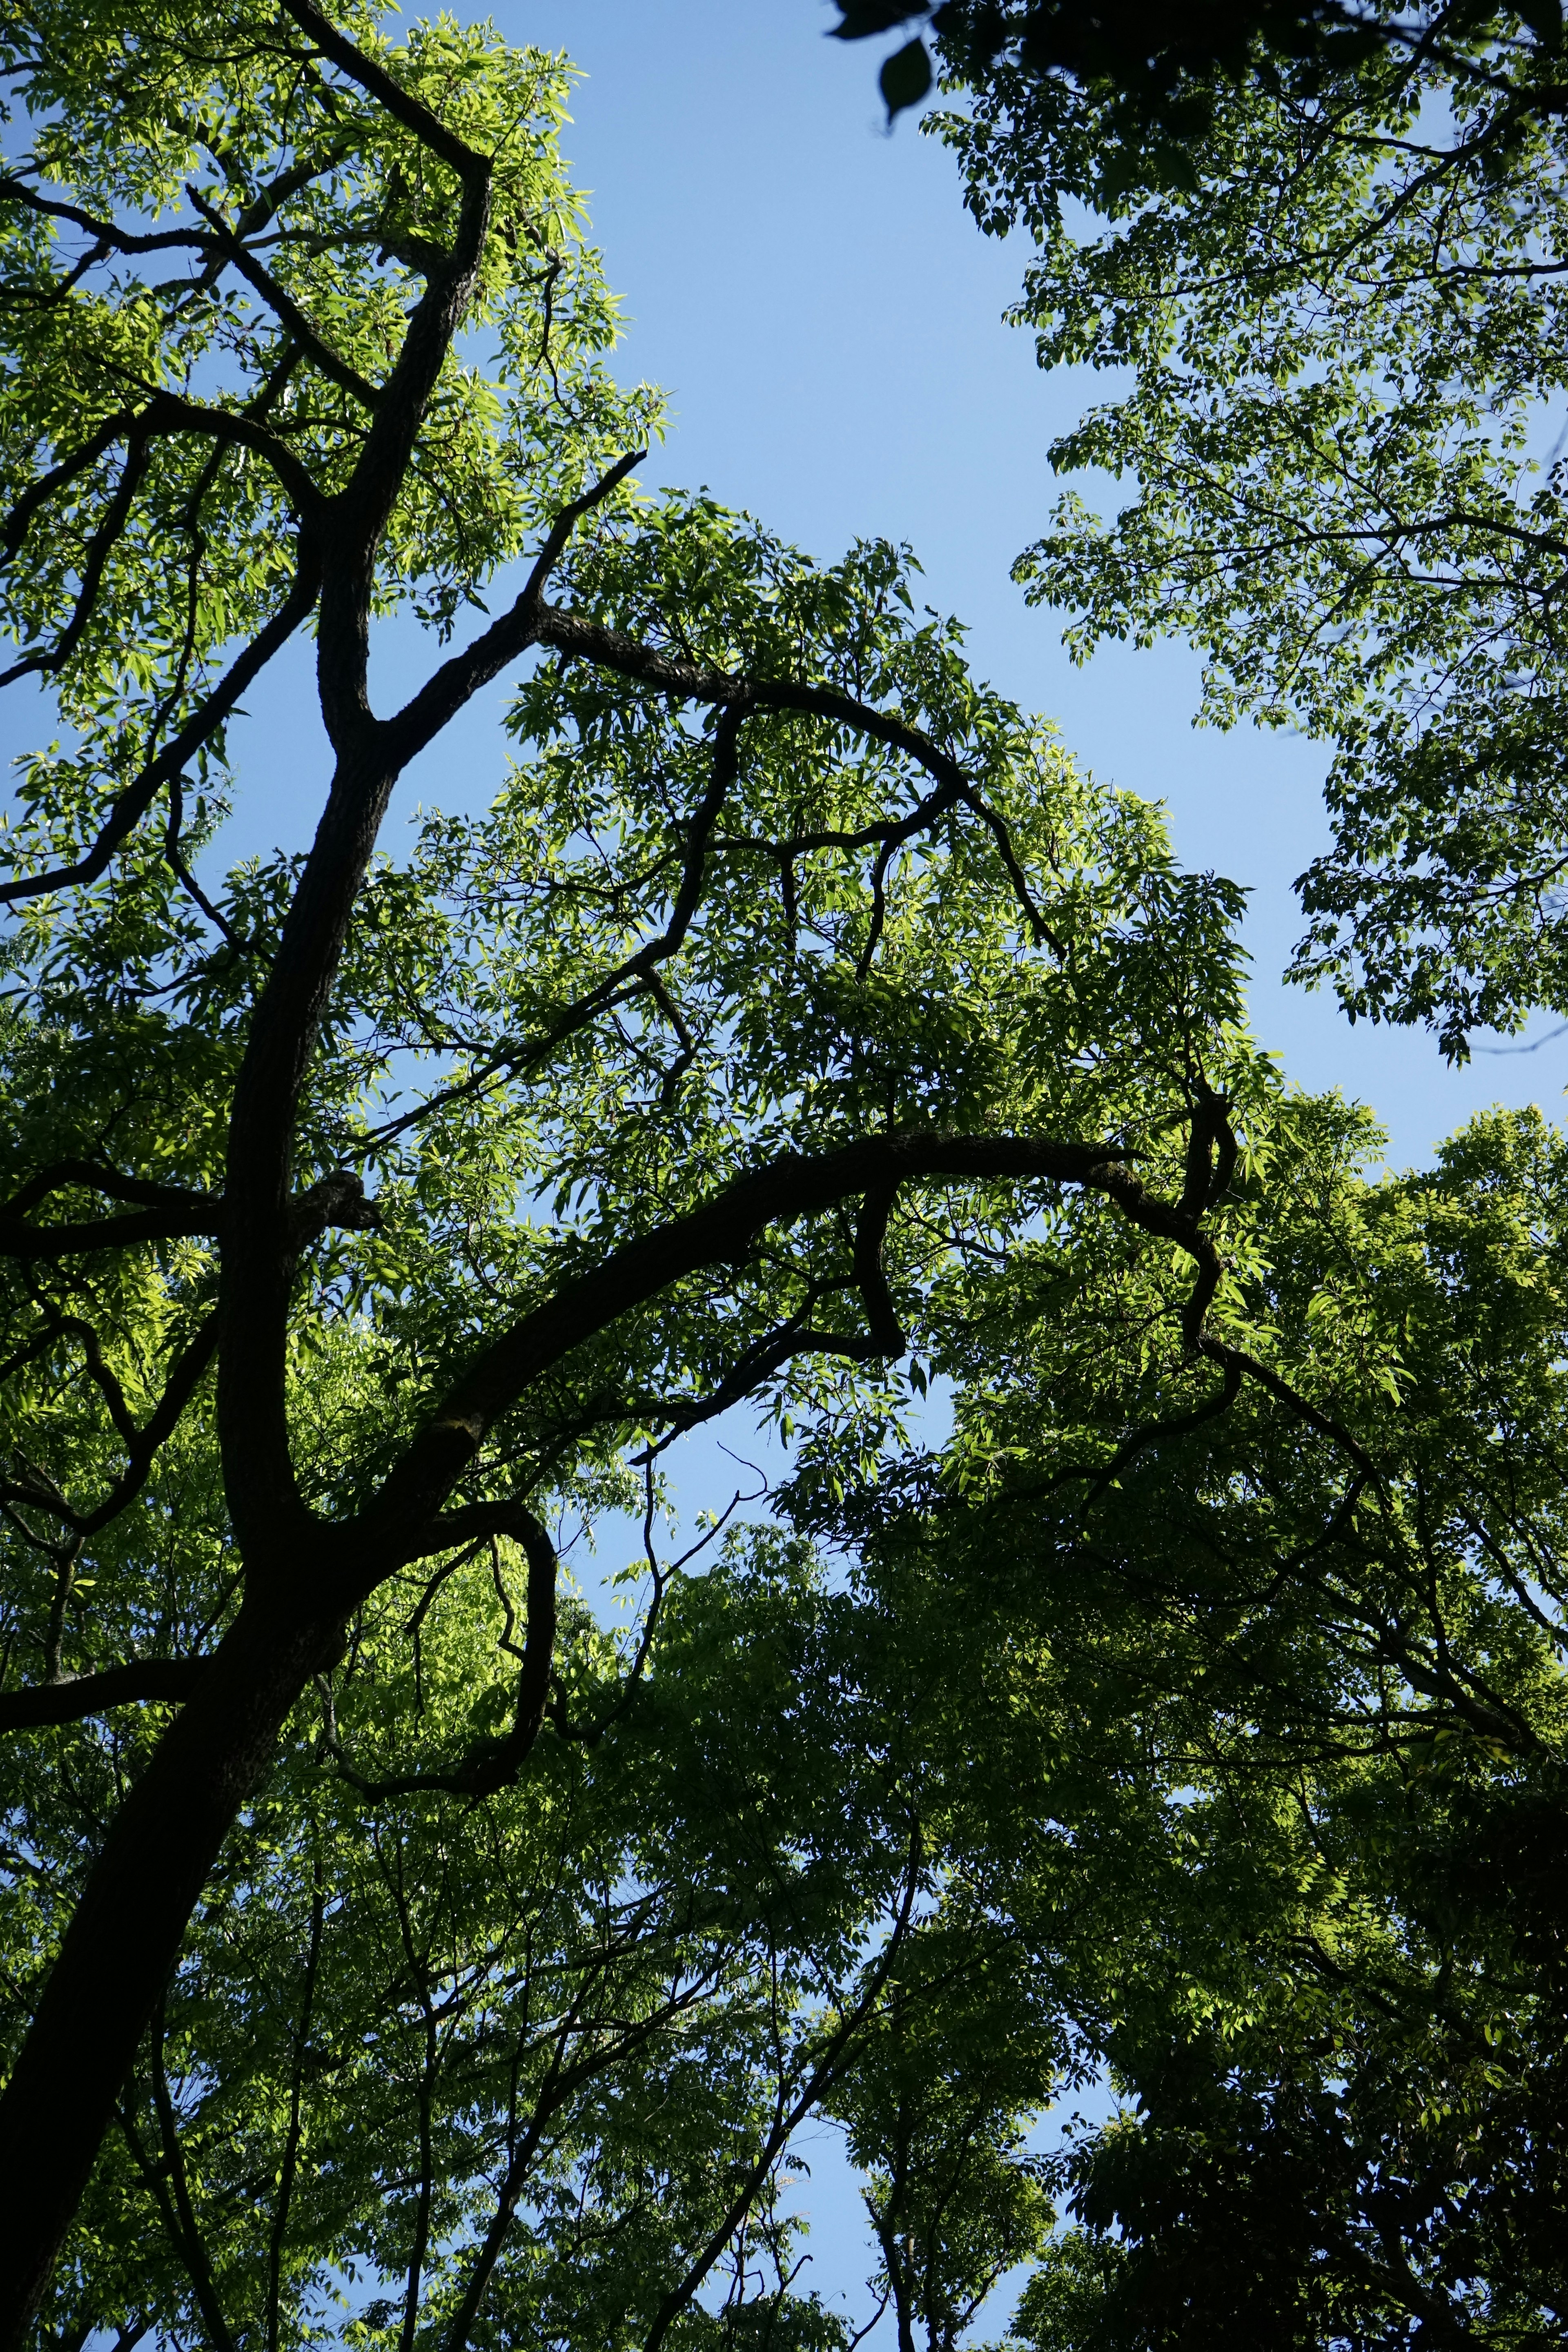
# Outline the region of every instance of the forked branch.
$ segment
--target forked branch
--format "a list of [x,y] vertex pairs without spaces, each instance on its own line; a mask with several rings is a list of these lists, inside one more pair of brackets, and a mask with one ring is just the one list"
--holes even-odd
[[451,1770],[415,1773],[378,1780],[363,1777],[345,1761],[337,1747],[338,1769],[342,1777],[369,1798],[379,1800],[419,1790],[437,1790],[475,1799],[489,1795],[515,1781],[544,1723],[552,1665],[556,1619],[557,1552],[545,1527],[525,1505],[515,1501],[471,1507],[445,1516],[442,1535],[457,1544],[504,1533],[521,1545],[528,1560],[527,1633],[518,1676],[512,1727],[503,1738],[481,1739]]
[[167,745],[113,802],[110,813],[91,845],[72,864],[0,882],[0,906],[97,881],[158,794],[209,741],[234,711],[241,697],[268,662],[308,617],[316,602],[320,580],[313,555],[302,548],[300,567],[284,604],[237,657],[226,673]]

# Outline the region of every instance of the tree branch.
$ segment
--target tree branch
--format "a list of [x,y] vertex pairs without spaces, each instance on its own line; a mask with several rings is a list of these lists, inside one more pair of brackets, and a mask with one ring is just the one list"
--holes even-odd
[[310,0],[281,0],[282,6],[325,56],[465,180],[488,173],[489,161],[468,146],[379,64],[336,28]]
[[71,865],[0,882],[0,906],[96,880],[107,868],[115,851],[130,835],[161,789],[168,784],[232,712],[245,690],[310,613],[316,601],[320,582],[314,558],[302,545],[298,572],[283,604],[238,656],[224,677],[163,751],[145,766],[135,782],[116,799],[110,815],[89,849]]
[[[144,1242],[194,1236],[222,1237],[226,1223],[225,1197],[142,1181],[89,1161],[61,1160],[28,1181],[0,1212],[0,1256],[26,1262],[46,1261]],[[381,1219],[377,1203],[365,1196],[361,1178],[353,1171],[336,1171],[290,1201],[288,1213],[288,1237],[296,1253],[327,1228],[358,1231],[376,1229]],[[39,1226],[25,1223],[18,1212],[67,1187],[95,1190],[143,1206],[140,1213]]]
[[212,226],[215,238],[234,267],[267,303],[318,370],[374,412],[380,396],[377,390],[323,341],[286,290],[255,257],[215,206],[209,204],[195,186],[186,183],[186,194],[193,205]]
[[605,499],[646,457],[646,448],[628,452],[596,483],[563,509],[552,526],[522,590],[513,605],[465,649],[440,666],[414,698],[386,724],[398,757],[405,761],[427,745],[470,698],[532,643],[532,630],[543,607],[544,588],[578,521]]
[[132,1500],[145,1483],[157,1454],[175,1428],[217,1348],[221,1317],[216,1310],[210,1314],[170,1370],[162,1397],[146,1424],[128,1441],[129,1466],[104,1501],[78,1523],[84,1538],[99,1531]]
[[100,245],[128,255],[180,249],[204,249],[208,242],[198,231],[184,230],[142,233],[128,232],[112,221],[95,215],[70,203],[44,197],[26,181],[13,174],[0,175],[0,200],[18,201],[37,215],[68,223],[90,236]]
[[226,2321],[208,2255],[195,2220],[164,2061],[165,2004],[161,1999],[151,2026],[153,2084],[163,2153],[163,2174],[167,2182],[178,2226],[172,2233],[184,2261],[203,2320],[212,2341],[212,2352],[236,2352],[235,2342]]
[[864,1363],[903,1349],[885,1349],[871,1334],[837,1331],[814,1326],[806,1319],[819,1294],[815,1293],[801,1309],[772,1332],[748,1348],[715,1388],[704,1395],[663,1405],[651,1403],[641,1408],[649,1420],[664,1422],[668,1433],[635,1460],[651,1460],[682,1434],[743,1401],[763,1381],[798,1355],[828,1354]]
[[157,393],[143,415],[151,420],[150,431],[156,435],[184,431],[245,448],[260,457],[272,469],[300,518],[317,521],[324,516],[328,503],[307,467],[282,441],[245,412],[216,408],[165,392]]
[[376,1780],[363,1778],[338,1757],[338,1771],[354,1787],[374,1801],[426,1789],[479,1799],[514,1782],[542,1727],[549,1695],[556,1623],[557,1552],[545,1527],[525,1505],[516,1501],[472,1506],[447,1515],[441,1523],[443,1544],[469,1542],[477,1535],[507,1534],[523,1549],[529,1563],[527,1633],[518,1677],[513,1725],[506,1737],[479,1741],[458,1765],[447,1772],[421,1772]]
[[143,1660],[76,1675],[67,1675],[47,1685],[0,1695],[0,1733],[65,1724],[91,1717],[123,1705],[145,1702],[181,1703],[190,1696],[207,1661],[202,1657],[185,1659]]
[[1268,1391],[1301,1420],[1341,1447],[1386,1500],[1386,1485],[1373,1460],[1339,1421],[1314,1405],[1289,1382],[1248,1351],[1201,1334],[1195,1341],[1197,1352],[1227,1369],[1234,1366]]
[[353,1527],[333,1531],[331,1565],[312,1559],[312,1580],[325,1571],[344,1580],[345,1607],[388,1572],[386,1557],[408,1558],[409,1529],[429,1528],[446,1496],[476,1455],[490,1425],[531,1382],[584,1341],[682,1278],[706,1267],[736,1262],[769,1223],[816,1214],[844,1199],[918,1181],[979,1182],[1036,1180],[1105,1192],[1142,1229],[1178,1243],[1194,1260],[1201,1278],[1217,1278],[1220,1261],[1213,1241],[1180,1209],[1149,1193],[1117,1147],[1003,1137],[897,1133],[867,1138],[821,1156],[790,1153],[739,1179],[707,1202],[612,1252],[597,1266],[573,1277],[483,1350],[420,1431],[374,1502]]
[[76,478],[120,440],[133,431],[140,419],[138,411],[120,411],[109,417],[79,448],[48,470],[19,495],[0,534],[0,550],[6,560],[14,559],[20,550],[35,513],[58,489]]
[[896,1192],[895,1184],[867,1189],[857,1224],[853,1260],[854,1276],[864,1303],[871,1346],[878,1354],[897,1360],[907,1352],[908,1342],[895,1307],[881,1262],[881,1251]]
[[194,1194],[186,1204],[111,1217],[36,1227],[0,1217],[0,1256],[25,1262],[47,1261],[137,1244],[181,1237],[216,1234],[220,1222],[220,1202]]
[[89,546],[81,574],[81,583],[71,616],[53,648],[49,652],[26,655],[0,674],[0,688],[28,674],[58,673],[75,651],[91,618],[110,554],[123,529],[147,463],[146,437],[133,432],[119,481]]

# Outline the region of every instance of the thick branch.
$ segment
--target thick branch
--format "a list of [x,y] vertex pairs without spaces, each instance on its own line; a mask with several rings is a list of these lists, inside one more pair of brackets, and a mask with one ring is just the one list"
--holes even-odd
[[[190,1236],[222,1237],[226,1221],[224,1197],[148,1182],[89,1162],[63,1160],[29,1181],[0,1213],[0,1256],[25,1261],[53,1260],[133,1244]],[[289,1208],[288,1236],[296,1252],[326,1229],[374,1230],[380,1221],[377,1203],[365,1196],[359,1176],[340,1171],[292,1199]],[[19,1211],[68,1186],[93,1190],[145,1206],[131,1214],[38,1226],[24,1223]]]
[[475,1798],[488,1796],[514,1781],[537,1739],[545,1717],[552,1664],[556,1617],[557,1552],[545,1527],[522,1503],[512,1503],[478,1505],[447,1515],[440,1524],[443,1542],[461,1543],[492,1534],[507,1534],[523,1549],[529,1564],[526,1639],[519,1674],[512,1729],[503,1738],[482,1740],[450,1772],[417,1773],[377,1780],[365,1780],[340,1760],[339,1769],[350,1783],[374,1800],[426,1789]]
[[179,1703],[188,1697],[206,1663],[203,1658],[176,1660],[144,1660],[74,1676],[65,1676],[51,1684],[0,1695],[0,1733],[63,1724],[86,1719],[123,1705],[150,1701]]
[[389,1547],[405,1554],[408,1528],[426,1526],[480,1446],[492,1423],[534,1380],[580,1344],[675,1283],[705,1267],[737,1262],[768,1224],[821,1213],[845,1199],[916,1181],[976,1182],[1033,1180],[1086,1187],[1108,1194],[1140,1227],[1181,1244],[1203,1276],[1219,1268],[1215,1244],[1187,1215],[1151,1194],[1125,1165],[1117,1147],[1003,1137],[894,1134],[868,1138],[821,1156],[791,1153],[740,1179],[708,1202],[613,1252],[598,1266],[573,1278],[484,1350],[424,1427],[350,1539],[346,1529],[334,1538],[334,1555],[359,1590],[369,1590],[384,1573]]
[[188,432],[221,443],[241,446],[260,457],[269,466],[301,518],[317,519],[324,513],[326,501],[307,467],[283,442],[245,412],[215,408],[166,393],[158,393],[146,413],[153,433]]
[[105,1249],[179,1237],[215,1234],[219,1224],[219,1204],[205,1196],[191,1195],[185,1203],[100,1219],[37,1226],[0,1217],[0,1256],[26,1262],[51,1261]]
[[39,215],[66,222],[84,231],[100,245],[128,255],[180,249],[205,248],[208,240],[198,232],[186,229],[147,233],[131,233],[110,220],[90,214],[74,204],[45,197],[21,178],[10,174],[0,176],[0,199],[19,202]]
[[488,161],[446,127],[417,98],[404,89],[384,68],[343,35],[308,0],[281,0],[285,10],[316,44],[320,51],[467,181],[488,172]]
[[853,1262],[855,1277],[864,1303],[872,1345],[878,1353],[896,1360],[907,1351],[908,1342],[896,1309],[881,1262],[881,1251],[895,1196],[895,1186],[868,1189],[863,1198],[856,1235]]

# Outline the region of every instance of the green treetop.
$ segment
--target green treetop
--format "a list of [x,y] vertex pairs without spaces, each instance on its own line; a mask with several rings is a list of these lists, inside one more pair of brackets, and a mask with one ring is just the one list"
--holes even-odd
[[[113,5],[12,19],[2,395],[11,692],[51,697],[9,831],[0,1047],[5,2090],[0,2342],[375,2347],[783,2345],[834,2352],[848,2333],[800,2270],[802,2126],[834,2118],[864,2171],[882,2300],[903,2351],[951,2352],[1007,2265],[1038,2259],[1020,2326],[1122,2326],[1144,2270],[1180,2261],[1247,2307],[1216,2256],[1267,2189],[1347,2307],[1377,2241],[1376,2313],[1540,2319],[1560,2289],[1533,2213],[1552,2181],[1524,2074],[1561,2047],[1546,1855],[1560,1816],[1561,1156],[1527,1123],[1479,1127],[1428,1180],[1385,1180],[1360,1115],[1292,1097],[1244,1028],[1235,887],[1175,869],[1155,811],[1087,783],[1043,727],[974,680],[903,550],[868,544],[824,567],[711,501],[634,488],[658,404],[608,373],[616,317],[555,151],[566,68],[443,19],[391,45],[369,9]],[[328,746],[311,848],[219,869],[214,835],[254,778],[227,727],[268,660],[309,632]],[[669,1559],[665,1452],[682,1432],[748,1402],[790,1449],[764,1516]],[[402,770],[498,680],[495,793],[479,814],[428,816],[397,863],[376,842]],[[1447,2205],[1376,2206],[1391,2157],[1455,2116],[1482,2152],[1462,2243]],[[640,1603],[612,1634],[562,1568],[574,1529],[641,1517]],[[1104,2065],[1130,2101],[1121,2135],[1050,2157],[1030,2140],[1044,2106]],[[371,631],[395,614],[406,632],[399,708],[372,705]],[[1047,2243],[1064,2196],[1081,2234]]]

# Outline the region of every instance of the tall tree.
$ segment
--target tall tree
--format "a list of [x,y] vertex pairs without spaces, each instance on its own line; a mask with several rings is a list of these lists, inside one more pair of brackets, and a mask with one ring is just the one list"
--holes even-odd
[[[1218,1318],[1233,1349],[1266,1341],[1284,1382],[1205,1396],[1173,1325],[1171,1266],[1069,1213],[969,1270],[927,1342],[957,1391],[952,1436],[924,1456],[809,1412],[777,1511],[833,1546],[830,1579],[798,1537],[744,1534],[717,1560],[666,1569],[659,1633],[639,1682],[575,1604],[562,1609],[557,1704],[523,1782],[473,1803],[446,1768],[510,1710],[509,1550],[385,1587],[228,1842],[137,2065],[47,2312],[53,2341],[80,2341],[88,2321],[215,2342],[297,2341],[331,2322],[333,2281],[358,2276],[355,2340],[458,2346],[496,2340],[843,2343],[846,2331],[797,2284],[786,2126],[810,2111],[840,2117],[865,2168],[886,2301],[903,2342],[949,2346],[999,2270],[1038,2253],[1021,2326],[1041,2347],[1195,2344],[1218,2329],[1397,2344],[1416,2326],[1487,2343],[1550,2342],[1561,2301],[1564,1547],[1562,1477],[1568,1161],[1539,1117],[1478,1121],[1425,1177],[1367,1180],[1378,1139],[1363,1114],[1287,1098],[1255,1114],[1253,1158],[1219,1218],[1233,1271]],[[132,1717],[118,1736],[75,1723],[9,1748],[11,1819],[26,1821],[32,1916],[63,1914],[114,1780],[146,1754]],[[1028,2152],[1042,2107],[1104,2064],[1130,2104],[1110,2131]],[[184,1491],[195,1490],[200,1422],[185,1423]],[[1058,2199],[1080,2229],[1041,2244]]]
[[[47,685],[58,740],[26,761],[6,846],[5,1520],[12,1578],[0,1721],[60,1766],[16,1817],[13,2058],[0,2116],[0,2343],[21,2344],[117,2108],[123,2138],[212,2341],[230,2253],[275,2338],[302,2189],[213,2262],[202,2202],[228,2159],[184,2163],[179,2134],[233,1970],[299,1969],[299,2009],[273,2008],[275,2122],[232,2178],[297,2180],[318,2000],[353,2003],[322,1954],[342,1832],[313,1798],[290,1823],[276,1958],[235,1962],[259,1915],[222,1898],[226,1867],[267,1884],[268,1774],[287,1726],[370,1803],[429,1801],[408,1830],[362,1830],[381,1877],[342,1895],[370,1937],[403,1939],[387,2081],[407,2083],[393,2220],[409,2352],[435,2238],[478,2210],[463,2183],[495,2162],[493,2082],[476,2123],[442,2065],[485,2009],[482,1911],[509,1902],[503,1815],[493,1876],[452,1928],[436,1886],[404,1903],[405,1841],[443,1840],[438,1799],[483,1807],[599,1719],[574,1706],[579,1649],[557,1596],[560,1513],[619,1502],[647,1450],[747,1395],[802,1402],[854,1456],[879,1444],[980,1267],[1069,1195],[1121,1265],[1129,1237],[1182,1341],[1174,1407],[1205,1411],[1258,1380],[1310,1428],[1338,1427],[1213,1321],[1225,1269],[1212,1221],[1276,1081],[1239,1028],[1234,891],[1175,873],[1149,812],[1089,793],[1041,730],[967,677],[952,628],[916,611],[900,555],[873,545],[823,571],[706,501],[641,501],[629,484],[657,405],[607,373],[615,315],[555,152],[564,67],[442,19],[392,47],[363,6],[39,2],[0,29],[17,146],[5,180],[4,540],[11,690]],[[231,724],[268,661],[309,630],[329,760],[311,848],[215,876],[206,847],[241,780]],[[432,819],[404,865],[378,859],[377,836],[398,775],[504,672],[517,758],[488,814]],[[422,1707],[439,1594],[453,1579],[495,1580],[461,1621],[503,1645],[475,1713]],[[593,1922],[568,1902],[539,1927],[558,2017],[625,1936],[617,1881]],[[394,615],[429,643],[426,675],[386,714],[370,698],[372,631]],[[394,1731],[367,1763],[333,1690],[372,1655]],[[703,2241],[697,2185],[686,2305],[748,2210]],[[639,1991],[619,2031],[706,1968],[700,1919],[665,1994]],[[609,1712],[645,1682],[661,1580],[651,1608]],[[816,1979],[854,2011],[845,1956]]]
[[[1085,362],[1114,374],[1114,396],[1054,445],[1055,463],[1131,484],[1111,518],[1069,493],[1016,569],[1033,599],[1070,614],[1069,646],[1181,629],[1205,656],[1205,716],[1299,724],[1331,744],[1332,849],[1300,879],[1310,925],[1295,975],[1333,982],[1350,1015],[1430,1024],[1459,1059],[1477,1024],[1515,1027],[1535,1004],[1563,1010],[1562,475],[1563,95],[1557,13],[1471,8],[1137,12],[956,5],[929,18],[959,111],[931,121],[958,152],[981,224],[1036,241],[1016,319],[1036,330],[1042,363]],[[1265,2339],[1283,2344],[1562,2343],[1564,2321],[1561,1865],[1568,1827],[1561,1773],[1561,1452],[1531,1418],[1555,1360],[1515,1387],[1498,1321],[1532,1317],[1559,1280],[1560,1247],[1529,1161],[1493,1128],[1450,1147],[1428,1232],[1446,1303],[1400,1276],[1401,1336],[1384,1365],[1400,1404],[1373,1449],[1407,1532],[1355,1533],[1362,1501],[1262,1534],[1281,1492],[1266,1443],[1229,1454],[1234,1518],[1193,1468],[1143,1495],[1142,1523],[1095,1539],[1083,1565],[1165,1630],[1142,1691],[1206,1700],[1188,1731],[1183,1800],[1140,1870],[1141,1916],[1114,1918],[1114,1967],[1070,1997],[1129,2104],[1115,2124],[1059,2154],[1050,2176],[1080,2225],[1048,2248],[1025,2294],[1016,2334],[1050,2352]],[[1382,1252],[1361,1221],[1311,1313],[1334,1321],[1351,1269]],[[1486,1166],[1489,1206],[1465,1240],[1449,1184]],[[888,65],[889,108],[924,94],[930,65],[905,51]],[[1281,1596],[1299,1579],[1318,1588],[1306,1649],[1296,1651]],[[1415,1725],[1468,1648],[1468,1693],[1448,1683],[1449,1725]],[[845,10],[848,36],[927,15]],[[1416,1433],[1440,1399],[1445,1463]],[[1469,1393],[1477,1418],[1462,1437],[1450,1414]],[[1268,1623],[1242,1630],[1258,1593]]]

